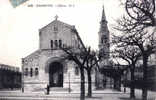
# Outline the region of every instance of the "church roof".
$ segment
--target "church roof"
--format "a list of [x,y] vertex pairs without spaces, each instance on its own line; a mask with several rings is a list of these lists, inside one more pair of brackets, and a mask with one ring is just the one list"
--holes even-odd
[[33,58],[39,55],[41,51],[39,48],[38,50],[37,50],[25,57],[24,58],[24,59],[28,59]]
[[42,28],[39,30],[41,31],[50,26],[56,23],[59,23],[71,29],[73,29],[74,25],[70,25],[59,20],[56,19],[54,20],[53,21]]

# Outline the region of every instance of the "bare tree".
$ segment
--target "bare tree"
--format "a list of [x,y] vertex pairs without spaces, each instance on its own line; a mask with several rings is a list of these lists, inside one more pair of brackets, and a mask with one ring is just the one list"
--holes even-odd
[[92,97],[92,77],[91,72],[93,71],[93,67],[98,67],[98,62],[101,60],[97,58],[96,53],[97,52],[91,51],[91,50],[90,46],[87,50],[88,53],[85,54],[89,54],[87,56],[86,65],[85,63],[85,68],[87,72],[88,82],[88,97]]
[[[138,60],[141,55],[140,56],[140,52],[137,47],[129,46],[125,46],[117,45],[113,53],[113,57],[118,58],[120,58],[128,63],[128,68],[130,69],[131,75],[130,91],[130,98],[135,98],[135,82],[134,84],[135,79],[135,75],[134,75],[136,64]],[[120,43],[120,42],[117,37],[118,36],[115,36],[115,40],[112,40],[118,43]]]
[[[124,17],[120,20],[118,20],[118,25],[120,26],[116,28],[116,29],[121,31],[125,33],[126,36],[125,36],[121,38],[124,45],[138,46],[142,54],[143,66],[143,77],[144,85],[142,91],[143,89],[142,96],[143,100],[147,100],[147,87],[145,82],[147,81],[147,64],[149,56],[154,52],[155,47],[154,43],[155,43],[154,35],[154,31],[152,32],[148,31],[149,27],[151,28],[151,26],[156,26],[155,11],[155,0],[126,0],[125,4],[125,8],[128,15],[128,17]],[[151,30],[153,30],[152,28]]]
[[147,73],[148,59],[151,54],[155,52],[156,47],[155,42],[156,44],[156,39],[154,33],[155,35],[155,28],[149,27],[150,28],[145,27],[147,28],[140,28],[139,26],[135,27],[132,30],[131,26],[128,25],[131,23],[133,23],[133,19],[127,18],[128,17],[125,17],[121,18],[121,19],[117,21],[118,25],[118,26],[115,28],[121,32],[121,33],[118,37],[118,38],[120,41],[120,45],[125,46],[136,46],[138,47],[140,51],[142,56],[143,66],[143,80],[144,84],[142,85],[144,85],[142,89],[142,96],[143,100],[147,100],[147,83],[146,85],[147,79]]
[[80,70],[81,78],[81,85],[80,89],[81,93],[80,96],[80,100],[85,100],[85,82],[84,67],[85,63],[87,59],[87,55],[86,57],[87,54],[84,54],[87,52],[84,52],[84,48],[81,52],[79,50],[75,50],[69,47],[67,48],[62,48],[62,49],[67,55],[68,59],[74,61],[78,66]]
[[71,30],[74,31],[76,33],[76,37],[77,35],[79,42],[80,40],[81,46],[78,48],[73,48],[65,45],[64,47],[66,48],[60,48],[67,54],[67,58],[70,60],[74,61],[78,66],[80,70],[81,78],[81,86],[80,90],[81,92],[80,96],[80,100],[85,100],[85,79],[84,70],[86,69],[88,77],[88,97],[91,97],[92,95],[92,79],[91,74],[92,68],[101,60],[99,59],[98,59],[95,52],[91,50],[90,46],[88,49],[86,46],[85,46],[80,37],[78,34],[77,30],[75,29]]
[[132,22],[131,25],[136,26],[142,25],[147,27],[150,26],[156,26],[155,11],[155,0],[126,0],[125,4],[125,8],[127,13],[130,18],[134,20],[133,24]]
[[85,80],[84,69],[86,69],[88,78],[88,97],[92,97],[92,81],[91,72],[93,68],[94,67],[95,67],[100,60],[101,59],[98,59],[95,52],[93,50],[92,52],[90,47],[88,48],[84,47],[86,48],[83,48],[75,50],[71,48],[67,47],[69,48],[62,48],[63,51],[67,54],[69,59],[75,62],[79,67],[81,75],[81,100],[84,100],[85,96]]

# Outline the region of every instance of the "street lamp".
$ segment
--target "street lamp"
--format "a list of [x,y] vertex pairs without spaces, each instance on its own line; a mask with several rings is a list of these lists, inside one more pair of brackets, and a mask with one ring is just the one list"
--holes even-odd
[[22,92],[24,92],[24,68],[23,67],[24,63],[24,59],[22,57],[22,74],[21,72],[22,77],[21,82],[22,80],[22,87],[21,85],[22,89]]
[[70,71],[68,75],[69,81],[69,87],[68,91],[70,94],[71,90],[70,81]]

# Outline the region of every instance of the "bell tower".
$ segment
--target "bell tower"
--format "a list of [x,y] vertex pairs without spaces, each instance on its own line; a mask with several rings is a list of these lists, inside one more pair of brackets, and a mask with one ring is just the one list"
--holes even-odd
[[102,65],[108,65],[109,63],[109,58],[110,54],[109,56],[110,50],[110,46],[109,42],[110,42],[109,36],[109,32],[107,24],[106,16],[105,15],[104,7],[103,5],[102,16],[100,23],[100,29],[98,33],[99,37],[99,56],[100,56],[102,60],[101,64],[102,62]]
[[[106,68],[110,66],[109,60],[110,56],[110,39],[109,32],[107,24],[106,16],[105,15],[104,7],[103,5],[102,16],[100,23],[100,28],[98,33],[99,37],[99,46],[98,44],[99,48],[99,56],[101,59],[101,61],[99,63],[100,68]],[[99,72],[98,75],[98,81],[99,79],[98,83],[98,87],[101,88],[107,88],[112,87],[111,82],[112,84],[112,79],[110,77],[106,76],[102,73]]]

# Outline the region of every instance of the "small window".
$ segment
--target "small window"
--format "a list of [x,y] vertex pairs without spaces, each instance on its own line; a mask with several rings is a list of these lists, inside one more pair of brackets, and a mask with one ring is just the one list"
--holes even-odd
[[75,75],[79,75],[79,68],[77,67],[75,67]]
[[25,76],[28,76],[28,68],[25,68]]
[[39,73],[38,68],[35,68],[35,75],[36,77]]
[[51,43],[51,50],[53,47],[53,41],[52,39],[50,45]]
[[54,26],[54,32],[57,32],[58,31],[58,27],[56,26]]
[[33,74],[33,68],[31,68],[30,71],[30,75],[32,78]]
[[59,47],[62,47],[62,40],[59,40]]
[[56,39],[55,42],[55,47],[58,47],[58,44]]
[[103,43],[103,37],[101,37],[101,43]]

